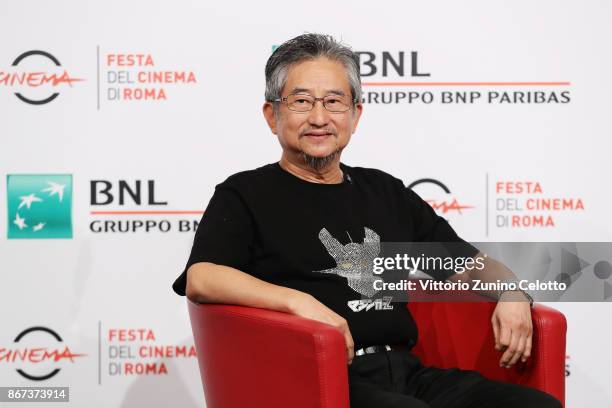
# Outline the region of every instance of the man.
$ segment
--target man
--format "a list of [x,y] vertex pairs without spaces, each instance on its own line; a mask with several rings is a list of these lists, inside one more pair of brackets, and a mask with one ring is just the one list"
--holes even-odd
[[[560,403],[547,394],[529,388],[486,380],[476,372],[425,367],[407,350],[415,343],[417,328],[407,308],[391,305],[361,313],[353,306],[355,300],[377,296],[363,270],[379,252],[381,242],[406,242],[429,241],[462,243],[465,255],[476,256],[478,251],[460,239],[444,219],[399,180],[379,170],[351,167],[340,162],[340,156],[356,129],[362,112],[358,57],[349,48],[324,35],[306,34],[285,42],[270,57],[266,66],[266,100],[263,111],[267,123],[280,142],[283,152],[279,162],[236,174],[218,185],[199,226],[186,270],[173,285],[176,292],[198,302],[235,304],[281,311],[320,321],[335,326],[343,333],[346,342],[351,407],[560,407]],[[504,293],[522,302],[499,302],[492,318],[497,349],[504,351],[499,363],[507,368],[530,355],[532,330],[529,303],[521,292]],[[488,259],[488,269],[497,271],[497,276],[514,277],[503,265]],[[438,275],[440,279],[457,277]]]

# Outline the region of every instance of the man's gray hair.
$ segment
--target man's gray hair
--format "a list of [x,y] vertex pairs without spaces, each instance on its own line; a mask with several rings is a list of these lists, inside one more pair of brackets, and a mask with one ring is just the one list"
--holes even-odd
[[266,84],[265,97],[266,101],[272,102],[282,97],[281,93],[286,82],[288,70],[292,65],[296,63],[321,57],[325,57],[340,62],[346,68],[352,99],[361,102],[362,93],[359,69],[359,57],[350,47],[339,42],[329,35],[307,33],[296,37],[285,42],[275,50],[269,58],[265,68]]

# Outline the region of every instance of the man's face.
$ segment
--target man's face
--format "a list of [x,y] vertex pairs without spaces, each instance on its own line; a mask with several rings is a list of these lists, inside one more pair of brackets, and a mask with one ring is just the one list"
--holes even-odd
[[[285,154],[295,158],[302,154],[318,158],[327,157],[344,148],[348,143],[357,126],[362,110],[361,104],[354,106],[350,103],[351,108],[347,112],[339,113],[331,113],[324,108],[321,101],[317,101],[310,112],[297,112],[289,110],[285,103],[278,104],[278,113],[274,115],[272,103],[267,102],[264,106],[264,114],[273,133],[277,135]],[[342,63],[322,57],[314,60],[301,62],[294,65],[289,69],[285,85],[282,92],[282,97],[296,93],[307,94],[320,98],[330,95],[338,95],[350,102],[352,98],[346,70]]]

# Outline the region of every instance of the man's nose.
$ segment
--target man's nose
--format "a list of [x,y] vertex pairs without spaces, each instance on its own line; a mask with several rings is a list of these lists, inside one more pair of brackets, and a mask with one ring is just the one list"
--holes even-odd
[[310,124],[318,126],[322,126],[326,125],[329,121],[329,113],[323,105],[323,100],[316,100],[313,107],[309,114],[308,120]]

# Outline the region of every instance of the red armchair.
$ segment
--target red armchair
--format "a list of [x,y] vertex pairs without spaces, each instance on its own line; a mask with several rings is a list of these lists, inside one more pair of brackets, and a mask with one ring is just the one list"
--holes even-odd
[[[316,321],[269,310],[227,305],[198,304],[188,302],[207,408],[281,407],[304,408],[349,408],[347,367],[343,335],[333,327]],[[495,351],[490,319],[495,304],[487,302],[469,303],[414,303],[408,304],[419,328],[419,339],[414,351],[426,365],[475,369],[489,378],[523,384],[548,392],[564,403],[565,347],[566,322],[564,316],[556,310],[538,305],[533,310],[534,331],[532,357],[526,364],[509,369],[499,368],[500,353]]]

